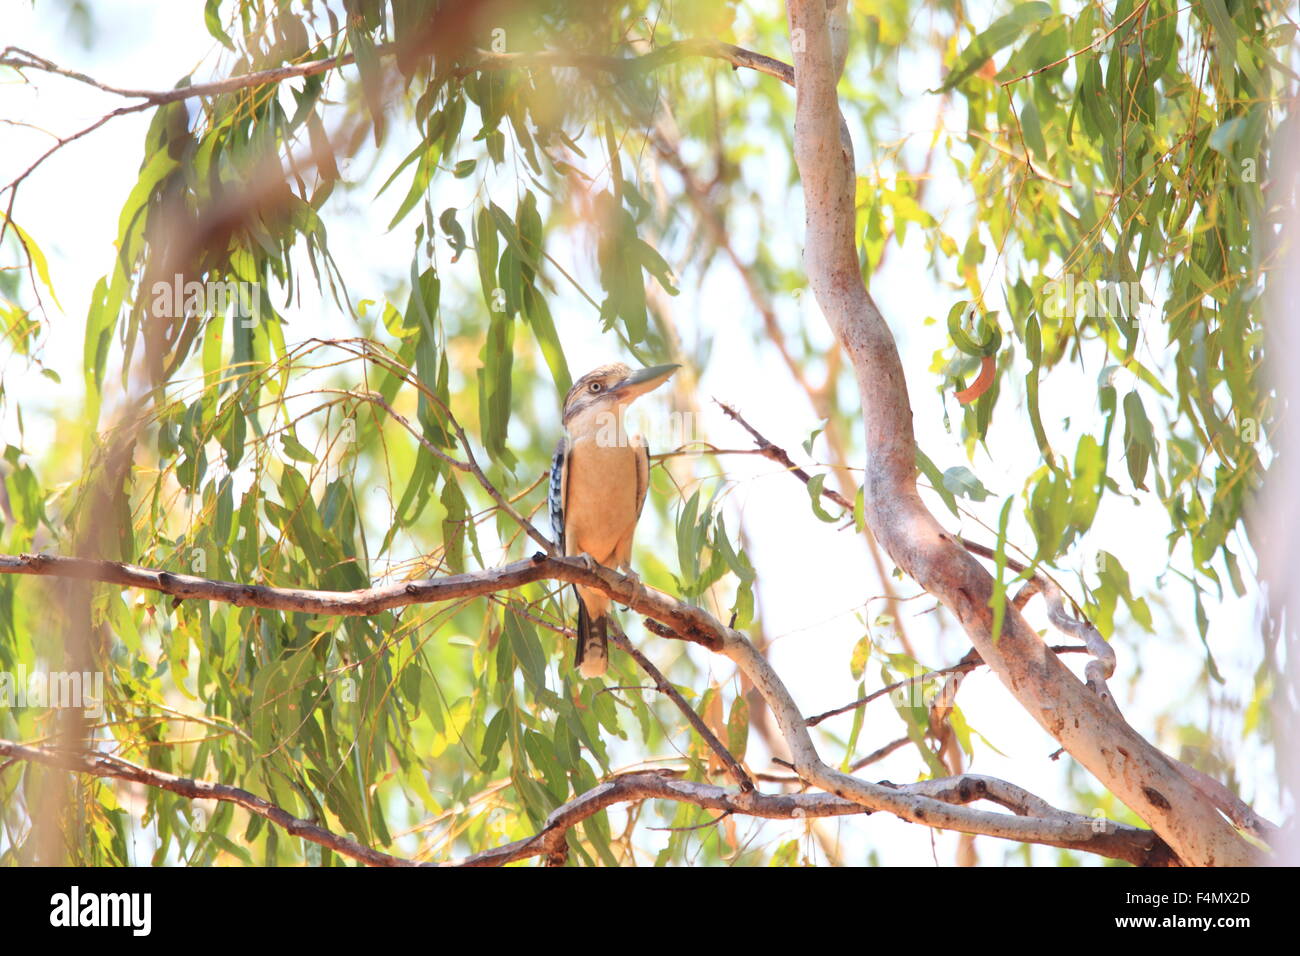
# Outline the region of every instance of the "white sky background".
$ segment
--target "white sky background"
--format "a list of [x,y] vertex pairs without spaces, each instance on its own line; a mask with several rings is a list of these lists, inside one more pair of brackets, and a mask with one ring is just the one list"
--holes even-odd
[[[848,661],[863,630],[853,611],[874,619],[883,603],[860,604],[881,591],[860,538],[814,519],[803,486],[760,458],[736,457],[724,462],[736,480],[730,526],[743,507],[766,633],[780,638],[771,659],[806,713],[820,712],[857,696]],[[14,215],[46,252],[64,313],[41,291],[56,327],[40,358],[63,377],[60,386],[0,354],[6,389],[23,398],[26,434],[20,442],[12,400],[0,421],[0,441],[22,445],[40,468],[44,449],[57,440],[56,421],[81,402],[83,328],[92,286],[111,264],[121,204],[136,179],[151,110],[118,118],[59,152],[23,184]],[[1167,515],[1152,493],[1135,505],[1108,496],[1073,568],[1090,568],[1097,549],[1116,554],[1152,607],[1158,634],[1146,635],[1120,608],[1113,642],[1120,662],[1113,686],[1131,724],[1155,743],[1177,753],[1173,725],[1156,717],[1178,700],[1174,722],[1205,726],[1208,712],[1190,587],[1171,573],[1159,587],[1155,577],[1166,564]],[[918,442],[940,468],[969,465],[993,495],[984,504],[962,503],[993,527],[1005,496],[1016,493],[1040,459],[1023,420],[1023,394],[1007,381],[990,433],[989,450],[968,463],[957,439],[944,431],[931,355],[945,344],[944,324],[924,325],[927,315],[943,320],[955,296],[929,273],[919,230],[912,229],[905,249],[892,249],[871,290],[898,339],[910,387]],[[60,5],[0,0],[0,46],[14,44],[118,87],[167,88],[202,61],[196,82],[213,75],[217,45],[204,29],[202,0],[96,0],[94,49],[84,50],[66,26]],[[735,404],[754,426],[803,462],[801,443],[819,423],[772,349],[754,349],[758,319],[735,273],[716,267],[701,285],[688,273],[672,311],[688,343],[696,333],[714,338],[713,358],[699,386],[701,406],[713,395]],[[345,178],[368,179],[357,193],[338,189],[323,212],[333,253],[356,299],[384,300],[408,275],[415,213],[389,234],[384,231],[409,182],[409,173],[374,202],[372,168],[341,167]],[[957,699],[969,722],[1006,756],[978,741],[971,771],[1006,778],[1065,808],[1089,814],[1064,788],[1071,759],[1048,760],[1056,746],[986,670],[968,676]],[[83,84],[33,71],[30,84],[0,83],[0,117],[28,122],[63,136],[82,128],[123,102]],[[847,862],[862,862],[872,850],[887,864],[951,863],[957,838],[878,814],[842,826]],[[1252,599],[1234,600],[1208,605],[1211,647],[1228,684],[1209,693],[1245,702],[1261,655]],[[1056,447],[1071,457],[1080,427],[1092,430],[1102,420],[1095,396],[1098,365],[1083,373],[1057,368],[1041,390],[1042,416]],[[551,304],[574,374],[617,356],[613,337],[600,338],[593,310],[558,281],[561,294]],[[932,599],[903,604],[907,629],[927,666],[954,664],[970,646],[949,620],[942,635]],[[1246,797],[1267,817],[1278,817],[1271,756],[1266,748],[1236,744],[1231,726],[1226,737]],[[315,335],[351,334],[354,327],[327,298],[321,303],[308,276],[285,334],[290,343]],[[922,91],[939,83],[937,62],[900,72],[916,109],[877,134],[883,141],[931,130],[936,103]],[[0,182],[8,182],[53,142],[48,134],[0,123]],[[969,206],[969,187],[938,162],[926,207],[964,217]],[[884,699],[870,706],[857,755],[903,734],[903,724]],[[481,302],[472,254],[453,267],[443,262],[444,303]],[[810,297],[777,303],[789,328],[801,311],[812,341],[828,347],[832,339]],[[907,748],[864,772],[866,778],[909,782],[923,765]],[[782,205],[753,227],[789,237],[791,251],[803,233],[802,209]],[[380,169],[389,168],[409,148],[410,126],[394,114]],[[710,415],[705,436],[720,447],[748,447],[741,429]],[[547,248],[591,289],[585,251],[564,248],[556,237]],[[1161,369],[1163,329],[1152,319],[1143,322],[1146,364]],[[468,185],[441,177],[436,209],[468,203]],[[944,526],[992,545],[993,537],[968,520],[960,528],[933,496],[932,506]],[[632,626],[632,636],[662,664],[682,653]],[[983,838],[976,844],[985,865],[1019,853],[1013,844]],[[1029,548],[1033,540],[1016,503],[1009,537]],[[638,540],[671,542],[671,528],[644,527]],[[869,171],[861,135],[855,135],[859,175]],[[731,665],[700,656],[726,683]],[[1128,488],[1124,464],[1113,456],[1110,473]],[[950,131],[965,126],[960,105],[945,120]],[[985,266],[980,272],[992,295],[1000,285]],[[1055,850],[1036,848],[1034,862],[1054,861]],[[906,579],[895,584],[903,597],[920,590]],[[1065,662],[1080,674],[1084,655],[1066,655]],[[1076,419],[1067,440],[1058,429],[1067,415]],[[739,228],[734,237],[742,257],[750,243]],[[879,687],[878,666],[870,665],[867,688]],[[841,754],[824,744],[823,757],[834,764]],[[1030,621],[1046,626],[1035,601]],[[1071,592],[1080,595],[1077,579],[1064,577]],[[848,720],[830,725],[847,737]],[[796,251],[783,264],[799,269]],[[969,12],[977,23],[995,15]],[[762,51],[788,59],[788,49]]]

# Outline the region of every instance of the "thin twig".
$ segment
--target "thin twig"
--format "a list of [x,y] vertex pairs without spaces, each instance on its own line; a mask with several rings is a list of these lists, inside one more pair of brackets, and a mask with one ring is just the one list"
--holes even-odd
[[[759,453],[782,466],[805,484],[809,484],[813,477],[802,468],[796,465],[785,450],[771,442],[754,428],[731,406],[715,398],[714,400],[726,414],[743,427],[754,439]],[[823,487],[821,494],[850,513],[854,512],[854,505],[838,492]]]
[[700,716],[690,705],[676,688],[650,660],[633,645],[617,622],[613,622],[611,641],[635,660],[642,670],[654,680],[658,690],[672,701],[695,730],[722,762],[743,792],[752,791],[755,787],[753,780],[727,748],[720,742]]
[[[812,727],[832,717],[849,712],[866,705],[879,698],[902,688],[926,682],[942,675],[968,672],[981,666],[985,663],[977,653],[970,652],[962,662],[901,680],[881,688],[864,697],[844,705],[808,718],[805,722],[806,726]],[[1088,647],[1081,645],[1056,645],[1049,648],[1053,653],[1088,653]]]

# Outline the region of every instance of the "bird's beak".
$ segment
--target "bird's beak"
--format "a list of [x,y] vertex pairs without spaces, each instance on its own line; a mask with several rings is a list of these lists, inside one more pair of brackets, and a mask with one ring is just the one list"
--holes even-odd
[[628,402],[655,389],[668,380],[681,365],[673,364],[645,368],[634,371],[611,390],[621,402]]

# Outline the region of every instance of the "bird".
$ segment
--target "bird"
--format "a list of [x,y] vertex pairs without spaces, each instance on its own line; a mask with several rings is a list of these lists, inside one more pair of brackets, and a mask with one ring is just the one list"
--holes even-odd
[[[634,370],[618,362],[599,366],[578,379],[566,395],[562,412],[563,433],[553,457],[548,496],[552,530],[560,555],[584,557],[590,567],[599,564],[618,569],[637,579],[630,563],[634,531],[645,502],[649,477],[649,451],[642,435],[627,436],[622,420],[627,407],[637,398],[661,386],[681,366],[663,365]],[[605,592],[574,584],[578,605],[577,638],[575,665],[582,678],[603,676],[608,666],[608,615],[611,601]]]

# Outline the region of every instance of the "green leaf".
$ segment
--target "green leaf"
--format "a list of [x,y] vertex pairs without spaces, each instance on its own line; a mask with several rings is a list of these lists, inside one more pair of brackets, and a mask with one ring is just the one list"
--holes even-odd
[[872,642],[870,633],[863,635],[855,645],[850,662],[851,675],[855,681],[861,681],[865,672],[865,668],[868,662],[872,648]]
[[729,713],[727,723],[727,750],[739,761],[743,761],[747,746],[749,731],[749,706],[746,698],[742,693],[733,700]]
[[[859,706],[854,708],[850,734],[846,744],[844,756],[840,766],[841,772],[848,773],[850,769],[856,750],[861,730],[864,725],[866,706]],[[856,699],[861,700],[866,696],[865,682],[858,680]]]
[[935,491],[939,495],[954,517],[961,517],[952,491],[946,487],[943,476],[931,460],[923,453],[918,444],[915,454],[917,467],[926,477]]
[[696,490],[687,501],[681,511],[676,522],[675,531],[683,593],[692,595],[700,575],[700,553],[699,542],[696,536],[699,504],[699,490]]
[[1231,146],[1245,131],[1247,127],[1247,119],[1243,117],[1233,117],[1218,126],[1208,140],[1209,146],[1216,151],[1225,155],[1231,155]]
[[979,35],[960,53],[952,70],[939,88],[929,92],[944,93],[954,88],[976,72],[996,53],[1016,40],[1028,26],[1051,15],[1052,9],[1050,3],[1036,1],[1021,3],[1010,13],[998,19]]
[[802,447],[807,455],[812,455],[812,448],[816,439],[824,430],[828,421],[826,420],[817,428],[810,433],[807,439],[802,442]]
[[661,286],[671,295],[677,295],[679,291],[674,282],[674,275],[669,265],[657,251],[643,240],[636,238],[634,245],[634,249],[643,267],[654,276]]
[[518,205],[516,215],[520,256],[524,267],[524,281],[529,284],[536,283],[544,254],[544,232],[535,194],[531,190],[527,190]]
[[731,571],[743,582],[749,582],[754,580],[756,575],[755,571],[743,552],[737,552],[733,547],[726,532],[723,522],[723,516],[719,514],[714,525],[713,547],[720,554]]
[[982,357],[996,354],[1001,345],[1002,333],[996,321],[997,312],[982,313],[975,322],[983,332],[978,339],[973,339],[963,328],[962,323],[970,310],[969,303],[963,300],[956,303],[950,308],[947,323],[949,333],[958,350],[974,357]]
[[368,29],[357,20],[350,19],[347,28],[347,42],[354,54],[365,101],[374,125],[374,138],[377,147],[382,142],[385,123],[383,69],[372,37]]
[[1093,593],[1097,609],[1093,617],[1093,623],[1104,637],[1109,639],[1114,629],[1114,613],[1119,599],[1124,602],[1136,622],[1149,632],[1153,631],[1153,623],[1149,607],[1144,599],[1133,597],[1129,575],[1117,557],[1107,551],[1098,551],[1097,556],[1099,586]]
[[1199,5],[1203,16],[1211,24],[1216,35],[1216,41],[1213,45],[1216,57],[1225,76],[1230,76],[1235,66],[1236,56],[1237,30],[1227,10],[1224,0],[1205,0]]
[[478,387],[479,409],[483,444],[493,458],[511,470],[516,460],[505,444],[513,405],[511,398],[513,358],[513,344],[515,323],[507,312],[494,312],[489,321],[487,338],[479,354],[483,364],[476,374]]
[[440,148],[437,144],[445,123],[446,117],[444,111],[439,111],[434,116],[428,131],[424,139],[412,149],[394,169],[376,193],[376,198],[384,193],[392,184],[404,169],[417,159],[435,158],[440,155]]
[[556,757],[551,741],[537,731],[527,730],[524,737],[525,749],[531,763],[542,772],[552,805],[558,805],[564,800],[568,790],[567,776]]
[[826,473],[817,473],[807,482],[806,487],[814,514],[823,522],[833,523],[840,519],[825,510],[822,506],[821,501]]
[[425,147],[416,147],[422,149],[413,179],[407,194],[388,225],[387,230],[395,228],[425,195],[436,167],[439,155],[437,142]]
[[496,293],[496,276],[499,252],[497,240],[497,227],[493,215],[487,207],[482,207],[478,213],[474,226],[474,236],[475,250],[482,291],[489,311],[495,313],[501,310]]
[[546,656],[532,623],[512,611],[506,611],[504,626],[509,635],[511,645],[521,665],[526,681],[535,693],[542,694],[546,688],[545,680]]
[[147,203],[162,180],[176,170],[179,164],[167,149],[159,149],[149,157],[136,182],[123,205],[119,218],[118,229],[119,260],[124,274],[129,274],[139,249],[140,241],[136,227],[145,211]]
[[456,220],[456,210],[453,206],[444,210],[439,219],[439,224],[453,251],[452,263],[456,262],[466,247],[466,238],[464,230]]
[[945,471],[942,476],[943,486],[955,495],[961,495],[977,502],[981,502],[989,497],[989,493],[976,476],[966,466],[955,466]]
[[[510,219],[509,215],[497,204],[491,202],[488,208],[499,232],[507,241],[508,247],[514,254],[521,266],[521,281],[532,283],[541,270],[541,247],[540,220],[536,221],[535,201],[531,192],[527,192],[517,208],[518,224]],[[525,242],[523,228],[528,222],[531,241]]]
[[206,0],[204,14],[205,25],[210,35],[219,42],[227,49],[234,52],[235,48],[233,43],[222,27],[220,15],[220,6],[221,0]]
[[317,457],[308,449],[300,443],[292,431],[284,431],[281,436],[281,442],[287,456],[292,460],[308,462],[314,464],[318,463]]
[[1055,456],[1050,446],[1041,417],[1039,399],[1039,375],[1042,364],[1041,345],[1041,331],[1036,315],[1031,314],[1025,320],[1025,339],[1026,356],[1031,366],[1025,377],[1027,409],[1036,443],[1045,462],[1055,467]]
[[464,732],[468,726],[473,715],[473,700],[468,697],[460,697],[450,708],[447,714],[448,723],[432,737],[427,754],[431,758],[440,757],[450,746],[459,746]]
[[1071,509],[1070,524],[1081,532],[1090,529],[1099,505],[1104,488],[1105,462],[1102,448],[1091,434],[1084,434],[1080,438],[1076,448],[1074,466],[1075,471],[1070,488]]
[[1224,678],[1219,671],[1208,642],[1208,617],[1205,611],[1201,595],[1202,590],[1198,585],[1195,589],[1195,616],[1199,635],[1205,654],[1207,671],[1215,682],[1221,684],[1225,683]]
[[1147,417],[1141,398],[1136,391],[1130,391],[1125,397],[1123,404],[1125,415],[1125,429],[1124,433],[1125,453],[1129,474],[1135,487],[1142,490],[1147,490],[1144,481],[1150,459],[1156,452],[1156,444],[1151,422]]
[[523,312],[550,372],[558,394],[562,396],[567,394],[572,385],[571,374],[546,300],[542,293],[530,285],[523,288]]
[[1006,605],[1006,586],[1003,577],[1006,566],[1006,539],[1010,510],[1016,496],[1012,495],[1006,499],[999,516],[995,566],[994,586],[989,605],[993,611],[993,620],[990,634],[995,644],[1000,640]]
[[1046,162],[1049,154],[1043,134],[1038,111],[1032,96],[1025,98],[1020,114],[1020,127],[1023,133],[1026,147],[1031,150],[1040,162]]
[[444,556],[450,569],[457,574],[464,570],[465,527],[468,511],[464,496],[456,482],[452,480],[446,480],[440,500],[446,515],[442,527],[442,535],[445,548]]
[[506,730],[510,725],[512,714],[507,710],[503,708],[496,712],[487,724],[487,730],[484,735],[484,742],[478,751],[482,760],[481,771],[486,774],[494,773],[500,760],[500,748],[506,741]]
[[799,852],[799,840],[795,839],[782,844],[773,855],[768,863],[768,867],[791,867],[797,865]]
[[[87,316],[83,360],[87,390],[96,397],[95,406],[87,410],[89,420],[96,420],[96,416],[90,413],[97,411],[97,400],[102,384],[109,348],[122,304],[126,284],[116,278],[111,286],[107,285],[105,278],[100,278],[94,287]],[[120,270],[114,269],[115,276],[121,276]]]
[[16,222],[0,211],[0,218],[4,218],[15,232],[19,240],[27,254],[36,273],[49,292],[56,306],[62,310],[52,283],[46,258],[41,249],[27,232]]

